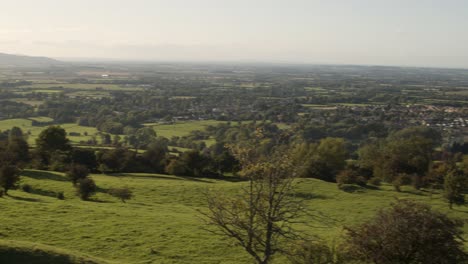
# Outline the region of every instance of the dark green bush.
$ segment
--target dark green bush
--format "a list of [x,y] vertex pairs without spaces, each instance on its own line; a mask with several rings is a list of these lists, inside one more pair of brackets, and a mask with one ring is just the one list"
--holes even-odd
[[79,179],[76,186],[77,190],[77,195],[83,200],[88,200],[90,196],[92,196],[96,191],[97,187],[95,183],[92,179],[88,178],[83,178],[85,179]]
[[32,191],[32,186],[28,184],[23,184],[21,187],[22,190],[27,193],[31,193]]
[[56,194],[56,198],[60,200],[64,200],[65,199],[64,194],[64,192],[59,192]]

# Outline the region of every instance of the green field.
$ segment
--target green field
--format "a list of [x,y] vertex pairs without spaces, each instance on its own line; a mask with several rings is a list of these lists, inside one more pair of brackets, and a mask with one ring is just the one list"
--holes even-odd
[[147,123],[142,125],[148,126],[153,128],[156,132],[158,136],[162,136],[169,139],[174,136],[182,137],[187,136],[191,133],[190,132],[195,130],[199,130],[203,131],[207,126],[212,125],[216,125],[221,123],[225,123],[227,122],[212,120],[204,120],[200,121],[183,121],[177,122],[173,124],[169,124]]
[[[49,122],[53,120],[47,117],[35,117],[37,118],[23,119],[16,119],[0,120],[0,131],[8,130],[15,126],[21,128],[24,133],[30,133],[28,137],[28,143],[33,146],[37,137],[47,126],[32,126],[32,119],[41,122]],[[97,128],[80,126],[76,124],[72,123],[67,123],[65,124],[61,124],[60,126],[65,129],[67,133],[73,132],[82,134],[79,136],[68,136],[72,144],[79,144],[80,141],[85,141],[91,139],[93,135],[98,132]],[[88,136],[83,135],[87,131]]]
[[[91,175],[101,189],[92,202],[81,201],[75,196],[72,185],[62,174],[38,171],[25,171],[22,183],[31,185],[34,193],[26,193],[20,190],[10,191],[10,196],[0,197],[0,206],[2,213],[0,217],[0,239],[32,242],[52,246],[65,252],[69,250],[121,263],[249,263],[250,258],[230,241],[203,230],[204,224],[197,210],[205,210],[204,191],[209,190],[213,191],[220,190],[227,194],[237,192],[244,183],[219,180],[189,178],[152,174]],[[296,196],[304,200],[306,206],[311,215],[321,215],[320,220],[311,216],[303,217],[303,221],[309,225],[296,226],[310,234],[315,234],[329,241],[337,240],[342,232],[342,226],[359,223],[373,216],[377,210],[388,206],[396,198],[409,198],[432,204],[434,208],[445,212],[454,217],[465,218],[468,213],[468,207],[457,207],[451,211],[438,193],[431,196],[427,193],[413,190],[409,187],[403,189],[402,194],[392,190],[391,186],[383,186],[381,190],[364,189],[361,193],[347,193],[337,189],[336,184],[328,183],[313,179],[299,179]],[[134,199],[123,203],[105,193],[106,188],[126,186],[132,189],[135,195]],[[59,200],[53,197],[55,192],[64,191],[65,200]],[[280,258],[275,263],[283,263]]]

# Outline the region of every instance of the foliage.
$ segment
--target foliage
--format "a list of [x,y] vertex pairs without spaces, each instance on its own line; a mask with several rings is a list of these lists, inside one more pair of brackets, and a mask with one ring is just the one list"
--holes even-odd
[[291,252],[288,258],[292,264],[336,264],[343,263],[344,256],[339,256],[334,247],[330,247],[323,241],[298,241],[292,248]]
[[58,126],[50,126],[41,132],[36,140],[36,146],[39,152],[45,152],[49,153],[57,150],[66,151],[70,150],[71,146],[70,147],[69,141],[66,136],[67,135],[64,129]]
[[467,256],[463,250],[463,245],[460,240],[462,232],[460,228],[463,224],[458,220],[453,220],[441,213],[433,211],[429,206],[406,200],[399,200],[388,210],[380,211],[374,219],[352,228],[347,227],[346,248],[346,254],[349,258],[367,262],[386,264],[401,263],[463,263]]
[[88,176],[89,172],[89,171],[85,166],[78,164],[72,164],[66,174],[66,175],[72,182],[75,186],[80,179],[84,179]]
[[447,200],[449,204],[449,208],[452,209],[454,203],[456,205],[461,205],[465,203],[465,194],[468,189],[468,177],[463,171],[459,170],[452,170],[445,176],[444,187],[444,196],[446,200]]
[[0,187],[3,188],[5,194],[8,194],[8,191],[16,187],[20,179],[20,171],[17,167],[10,165],[4,165],[0,167]]
[[90,178],[85,178],[83,179],[79,179],[76,186],[77,194],[82,200],[87,200],[96,192],[97,188],[97,187],[94,181]]

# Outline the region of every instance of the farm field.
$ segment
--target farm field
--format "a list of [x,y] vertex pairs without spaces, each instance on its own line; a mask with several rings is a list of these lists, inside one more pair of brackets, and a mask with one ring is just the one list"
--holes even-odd
[[169,124],[147,123],[142,125],[146,126],[151,127],[156,131],[157,135],[165,137],[169,139],[174,136],[182,137],[189,135],[191,131],[200,130],[204,130],[207,126],[220,124],[221,123],[225,123],[227,122],[212,120],[203,120],[201,121],[185,121],[177,122],[173,124]]
[[[155,174],[91,175],[99,187],[99,191],[92,201],[85,202],[76,197],[72,185],[61,173],[28,170],[23,173],[22,184],[29,184],[33,190],[32,194],[17,190],[10,191],[10,196],[0,197],[0,207],[2,211],[0,218],[0,249],[2,240],[22,241],[19,244],[30,241],[60,249],[63,253],[68,251],[87,256],[95,256],[116,263],[249,263],[249,257],[238,248],[233,246],[232,241],[215,236],[203,229],[204,224],[198,211],[205,210],[204,191],[221,191],[227,194],[235,194],[244,183],[234,181],[179,177]],[[431,204],[436,209],[442,211],[450,216],[466,219],[468,208],[460,206],[451,211],[438,194],[431,195],[421,191],[415,191],[409,187],[398,193],[393,190],[391,186],[384,186],[379,190],[364,189],[358,193],[348,193],[338,190],[335,184],[313,179],[299,179],[296,196],[303,200],[311,215],[301,219],[309,225],[296,226],[308,233],[317,235],[330,242],[339,239],[344,224],[351,225],[359,223],[372,217],[378,209],[387,207],[395,198],[412,199]],[[105,193],[108,188],[127,186],[134,191],[135,198],[124,203]],[[62,190],[65,195],[65,200],[59,200],[52,196]],[[274,263],[282,263],[281,257]]]
[[[35,146],[35,140],[41,132],[43,130],[47,128],[47,125],[43,126],[32,126],[32,119],[41,122],[48,122],[53,121],[49,118],[45,117],[36,117],[38,118],[22,119],[9,119],[0,121],[0,131],[8,130],[15,126],[21,128],[24,133],[28,133],[28,142],[31,146]],[[90,140],[92,136],[98,132],[96,128],[80,126],[76,124],[72,123],[67,123],[65,124],[60,124],[61,127],[65,129],[67,133],[73,132],[82,134],[79,136],[68,136],[72,144],[78,144],[82,141]],[[85,131],[89,135],[87,136],[84,135]]]

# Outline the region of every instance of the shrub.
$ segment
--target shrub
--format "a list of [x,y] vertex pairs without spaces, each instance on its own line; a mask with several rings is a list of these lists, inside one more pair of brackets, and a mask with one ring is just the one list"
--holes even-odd
[[375,186],[380,186],[381,184],[381,179],[378,177],[371,177],[373,178],[369,179],[368,183]]
[[4,194],[7,194],[10,189],[16,188],[18,183],[20,179],[20,172],[18,168],[14,166],[5,165],[5,166],[0,167],[0,187],[2,187],[4,191]]
[[367,180],[363,177],[359,175],[357,171],[350,169],[345,169],[347,170],[343,170],[337,175],[336,179],[337,183],[339,186],[345,184],[356,184],[360,186],[366,186],[367,184]]
[[124,188],[117,188],[109,190],[109,192],[108,193],[113,196],[120,199],[121,201],[125,203],[126,200],[130,200],[133,196],[133,195],[132,191],[128,188],[126,187],[122,187]]
[[338,188],[343,191],[351,193],[357,192],[361,192],[363,191],[363,187],[353,184],[341,184],[343,185],[338,185]]
[[90,196],[92,196],[96,191],[97,187],[95,183],[92,179],[88,178],[83,178],[85,179],[79,179],[77,182],[76,189],[77,187],[77,195],[83,200],[88,200]]
[[32,191],[32,186],[28,184],[23,184],[21,187],[21,188],[24,192],[29,193]]
[[337,255],[335,248],[329,246],[324,243],[307,241],[302,241],[293,246],[291,251],[288,255],[289,260],[293,264],[332,264],[343,263],[339,260],[341,259],[339,255]]
[[396,177],[392,182],[393,188],[394,186],[395,191],[400,192],[401,192],[401,187],[404,183],[404,176],[402,175],[400,175]]
[[467,257],[463,250],[462,233],[463,221],[450,219],[444,214],[434,211],[427,205],[405,200],[400,200],[389,209],[380,211],[374,219],[352,228],[346,227],[347,233],[343,252],[349,260],[355,260],[359,263],[377,263],[382,264],[405,263],[437,263],[441,264],[466,263]]
[[56,194],[56,198],[60,200],[64,200],[65,199],[64,194],[64,192],[60,191],[62,192],[57,192]]
[[66,174],[67,177],[72,181],[73,185],[76,185],[77,181],[81,179],[83,179],[87,177],[89,173],[88,169],[85,166],[77,164],[72,164]]

